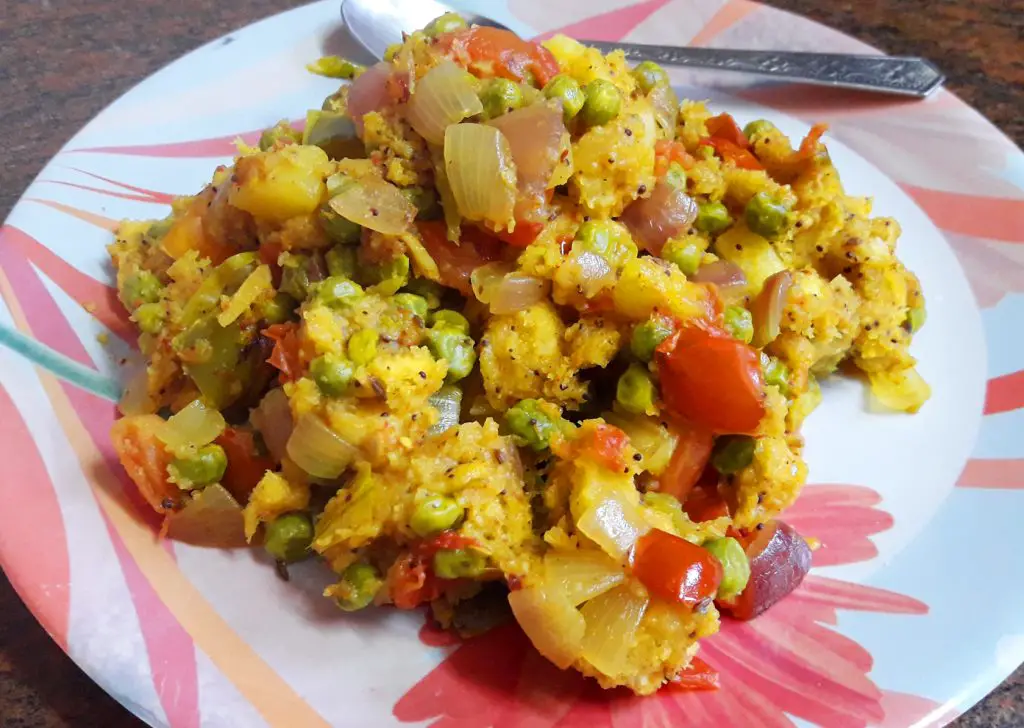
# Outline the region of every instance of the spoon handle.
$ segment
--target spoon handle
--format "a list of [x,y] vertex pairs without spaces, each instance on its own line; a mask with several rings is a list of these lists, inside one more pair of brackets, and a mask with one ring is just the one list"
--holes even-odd
[[867,90],[924,98],[941,86],[946,77],[932,64],[924,58],[806,52],[790,52],[663,46],[632,43],[612,43],[593,41],[582,41],[605,52],[620,48],[627,58],[634,61],[652,61],[666,65],[733,71],[794,80],[811,84]]

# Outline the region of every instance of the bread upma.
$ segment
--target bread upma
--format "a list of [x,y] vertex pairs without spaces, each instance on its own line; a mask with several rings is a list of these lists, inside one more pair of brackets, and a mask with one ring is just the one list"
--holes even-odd
[[372,68],[326,57],[310,68],[346,80],[299,128],[280,121],[194,196],[176,200],[165,220],[122,223],[110,248],[120,298],[137,326],[147,372],[127,389],[112,437],[125,468],[172,538],[218,547],[260,543],[281,566],[318,554],[337,577],[324,594],[346,612],[390,604],[403,610],[428,605],[442,625],[472,635],[510,614],[550,662],[645,695],[670,682],[685,688],[710,683],[696,655],[700,639],[716,633],[721,615],[752,619],[795,588],[811,565],[808,543],[776,517],[795,500],[806,478],[801,425],[822,399],[817,381],[840,369],[865,376],[876,399],[890,408],[913,413],[930,396],[908,348],[926,313],[920,285],[896,256],[899,223],[871,215],[871,200],[846,194],[816,126],[796,147],[767,119],[741,126],[728,114],[712,114],[703,102],[678,101],[663,69],[648,61],[630,69],[620,51],[605,55],[562,35],[538,44],[448,14],[410,36]]

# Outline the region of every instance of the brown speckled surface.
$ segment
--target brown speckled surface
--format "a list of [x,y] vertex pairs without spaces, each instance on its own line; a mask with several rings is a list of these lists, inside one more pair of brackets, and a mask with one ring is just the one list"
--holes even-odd
[[[18,196],[53,153],[83,124],[132,85],[191,48],[253,20],[300,3],[283,0],[234,0],[224,3],[197,0],[114,2],[110,0],[3,0],[0,21],[0,135],[0,218],[6,216]],[[949,87],[991,119],[1020,145],[1024,138],[1024,0],[774,0],[771,4],[815,18],[894,54],[924,55],[938,61],[949,77]],[[5,579],[0,581],[0,728],[46,728],[92,726],[127,728],[141,725],[93,683],[56,646],[34,620]],[[956,723],[957,728],[1024,728],[1024,669],[1019,672]]]

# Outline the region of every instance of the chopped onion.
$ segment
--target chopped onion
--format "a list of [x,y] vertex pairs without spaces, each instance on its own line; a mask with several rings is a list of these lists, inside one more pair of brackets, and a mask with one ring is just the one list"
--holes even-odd
[[602,291],[612,286],[615,281],[615,274],[610,264],[603,256],[591,251],[573,250],[568,257],[559,267],[555,274],[554,280],[558,289],[576,292],[588,299],[592,298]]
[[217,321],[220,326],[225,327],[230,325],[250,308],[262,294],[273,294],[272,274],[269,265],[260,265],[254,272],[249,275],[231,298],[228,305],[217,317]]
[[150,393],[149,388],[148,372],[146,366],[140,366],[136,372],[128,379],[118,403],[118,408],[122,415],[128,416],[154,413],[158,407],[157,403]]
[[742,292],[747,287],[747,279],[742,269],[736,264],[723,260],[718,260],[700,267],[690,280],[700,283],[710,283],[716,286],[720,294],[725,295],[735,292]]
[[912,413],[917,412],[920,408],[931,396],[931,388],[915,368],[911,367],[903,370],[888,372],[873,372],[868,374],[873,397],[886,409]]
[[546,203],[545,193],[560,158],[563,136],[566,132],[562,110],[554,105],[534,104],[500,116],[488,123],[499,129],[508,141],[517,172],[517,184],[521,200],[517,201],[516,219],[542,222],[547,219],[542,213]]
[[601,551],[586,549],[574,551],[551,551],[544,558],[546,581],[560,588],[573,605],[579,605],[605,592],[622,583],[625,579],[625,573],[621,564],[617,563]]
[[359,134],[363,133],[363,116],[367,113],[380,110],[387,106],[392,100],[387,87],[392,71],[390,64],[382,62],[369,67],[350,85],[347,100],[347,110]]
[[408,104],[407,118],[414,130],[432,144],[443,144],[445,131],[449,125],[456,124],[469,117],[482,113],[483,108],[475,90],[472,77],[469,73],[446,58],[422,77]]
[[223,431],[227,424],[219,411],[204,404],[202,400],[196,399],[167,420],[157,432],[157,436],[172,452],[183,454],[189,450],[202,447],[214,441]]
[[753,342],[755,346],[763,347],[772,342],[779,335],[781,320],[787,294],[792,284],[792,274],[788,269],[769,276],[765,281],[763,287],[751,306],[751,311],[753,320],[754,334]]
[[170,512],[167,518],[167,536],[172,539],[197,546],[216,548],[238,548],[246,546],[242,508],[230,493],[221,484],[212,484],[197,492],[193,498],[186,499],[182,510]]
[[316,414],[308,413],[300,418],[287,442],[286,451],[291,460],[300,468],[313,477],[327,479],[338,478],[358,454],[357,449],[333,431]]
[[581,653],[586,624],[582,615],[560,590],[547,584],[540,584],[509,592],[509,603],[517,621],[540,654],[562,669],[566,669],[574,663]]
[[253,425],[259,432],[267,449],[275,461],[280,462],[287,453],[286,448],[294,427],[288,400],[283,388],[277,387],[269,391],[251,413],[250,418]]
[[449,126],[445,131],[444,146],[445,171],[458,211],[468,221],[488,221],[500,228],[514,226],[513,213],[516,194],[516,168],[512,158],[508,141],[497,128],[481,124],[466,123]]
[[462,400],[462,391],[459,387],[452,385],[445,385],[428,398],[429,403],[437,410],[439,416],[437,421],[428,429],[429,434],[439,434],[459,424]]
[[580,610],[587,624],[582,646],[582,657],[600,672],[610,677],[622,675],[630,672],[628,657],[637,630],[649,604],[649,597],[638,584],[624,584],[586,603]]
[[698,210],[697,203],[683,191],[661,180],[655,186],[649,198],[638,198],[624,210],[620,219],[630,231],[640,247],[658,255],[666,242],[671,238],[684,234],[696,218]]
[[479,301],[488,305],[491,313],[496,315],[512,313],[529,307],[546,299],[550,289],[550,281],[508,270],[511,266],[501,263],[489,263],[474,270],[470,277],[474,294]]
[[610,424],[617,426],[625,432],[632,446],[638,451],[642,458],[639,464],[644,470],[655,476],[661,475],[669,465],[679,437],[660,423],[659,419],[642,415],[625,415],[618,413],[607,413],[602,416]]
[[348,220],[368,229],[387,235],[398,235],[408,230],[416,215],[416,208],[398,188],[376,177],[370,176],[360,179],[357,184],[350,184],[331,199],[328,204],[332,210]]
[[658,84],[648,95],[648,99],[653,107],[655,120],[659,128],[664,134],[666,138],[670,139],[674,137],[679,107],[679,101],[673,89],[668,84]]
[[638,507],[624,498],[622,494],[611,492],[601,502],[587,510],[578,520],[577,527],[578,531],[597,544],[606,554],[619,561],[624,561],[639,538],[648,532],[650,528]]

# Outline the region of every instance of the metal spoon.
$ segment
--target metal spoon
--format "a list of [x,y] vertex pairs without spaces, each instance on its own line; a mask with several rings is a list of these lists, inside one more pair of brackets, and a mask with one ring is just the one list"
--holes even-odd
[[[866,90],[923,98],[941,86],[945,77],[933,64],[923,58],[868,55],[723,49],[663,46],[632,43],[612,43],[585,40],[581,41],[604,52],[620,48],[631,61],[648,60],[667,65],[733,71],[792,80],[810,84]],[[355,39],[377,58],[382,58],[387,47],[402,40],[402,32],[410,33],[453,8],[435,0],[342,0],[341,14]],[[459,11],[468,23],[501,28],[505,26],[487,17]]]

